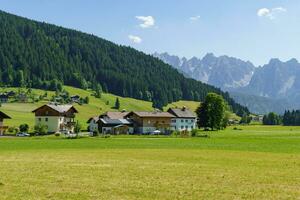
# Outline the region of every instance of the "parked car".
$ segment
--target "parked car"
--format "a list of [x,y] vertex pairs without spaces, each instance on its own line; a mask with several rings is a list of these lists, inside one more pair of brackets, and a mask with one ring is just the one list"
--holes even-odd
[[19,132],[21,133],[17,133],[16,136],[19,137],[29,137],[30,135],[30,134],[23,132]]
[[153,135],[157,135],[161,134],[161,131],[160,130],[156,130],[150,133]]

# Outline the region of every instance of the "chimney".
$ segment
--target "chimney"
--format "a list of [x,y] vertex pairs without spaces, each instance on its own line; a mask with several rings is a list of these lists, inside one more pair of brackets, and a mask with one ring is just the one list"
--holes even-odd
[[186,109],[186,107],[184,105],[182,108],[182,111],[185,111]]

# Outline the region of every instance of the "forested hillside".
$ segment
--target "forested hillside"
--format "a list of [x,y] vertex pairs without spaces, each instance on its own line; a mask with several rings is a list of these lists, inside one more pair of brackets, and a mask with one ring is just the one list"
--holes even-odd
[[88,88],[95,88],[97,84],[101,84],[103,90],[121,96],[153,101],[153,106],[160,108],[168,103],[182,99],[202,101],[208,92],[215,92],[223,95],[225,99],[229,102],[234,112],[248,112],[247,108],[241,106],[233,101],[228,94],[222,92],[216,88],[191,79],[187,79],[170,66],[157,59],[129,47],[120,46],[108,41],[92,35],[44,23],[37,22],[3,12],[0,12],[0,81],[3,85],[16,86],[29,86],[31,87],[55,90],[60,83],[85,89]]

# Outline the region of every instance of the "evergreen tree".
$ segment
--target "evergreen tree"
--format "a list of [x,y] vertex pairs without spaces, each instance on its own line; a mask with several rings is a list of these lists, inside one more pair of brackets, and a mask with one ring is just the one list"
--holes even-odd
[[102,88],[100,84],[96,84],[95,91],[95,97],[97,98],[101,98],[102,90]]
[[264,115],[263,120],[263,124],[266,125],[277,125],[281,124],[281,120],[280,116],[279,116],[275,113],[273,112],[268,113],[270,114]]
[[119,98],[116,98],[115,105],[115,107],[114,108],[119,110],[120,108],[120,103]]

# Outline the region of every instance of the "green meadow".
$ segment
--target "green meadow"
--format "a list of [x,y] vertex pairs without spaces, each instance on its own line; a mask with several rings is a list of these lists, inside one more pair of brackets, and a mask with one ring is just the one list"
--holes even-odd
[[54,136],[26,138],[0,138],[0,199],[12,200],[17,199],[154,199],[245,199],[300,199],[300,127],[262,126],[239,126],[237,131],[230,127],[224,131],[214,132],[208,132],[209,137],[182,138],[158,136],[116,136],[109,138],[92,138],[70,139],[58,138]]

